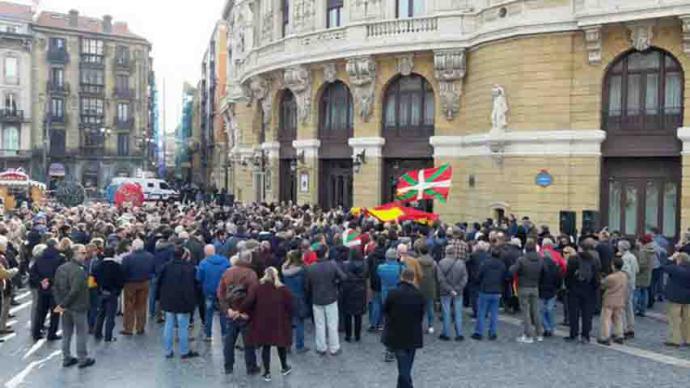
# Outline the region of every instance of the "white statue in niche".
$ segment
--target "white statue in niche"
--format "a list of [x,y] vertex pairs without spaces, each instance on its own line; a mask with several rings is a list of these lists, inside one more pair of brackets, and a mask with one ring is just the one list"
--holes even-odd
[[508,107],[507,98],[503,87],[495,84],[492,89],[493,106],[491,116],[492,132],[499,131],[501,132],[507,130],[507,114],[509,109]]

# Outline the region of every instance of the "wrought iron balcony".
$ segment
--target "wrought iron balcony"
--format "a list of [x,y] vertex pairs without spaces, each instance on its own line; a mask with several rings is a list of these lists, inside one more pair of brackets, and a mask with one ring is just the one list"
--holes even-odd
[[49,49],[47,54],[47,58],[48,62],[53,63],[59,63],[64,64],[69,63],[69,53],[64,49]]
[[59,94],[65,95],[70,93],[70,88],[69,84],[64,82],[60,84],[54,81],[47,81],[47,89],[48,93]]
[[6,108],[4,109],[0,109],[0,121],[7,122],[19,122],[23,121],[24,115],[23,110],[12,109],[10,108]]
[[134,118],[131,118],[131,117],[124,120],[117,118],[114,121],[114,125],[115,129],[122,130],[129,130],[133,129],[134,125]]
[[86,94],[87,94],[99,97],[104,97],[105,90],[105,86],[103,85],[86,84],[82,84],[81,83],[80,88],[81,93]]
[[134,97],[134,91],[132,88],[126,87],[128,88],[120,87],[115,87],[113,94],[114,97],[120,99],[133,99]]
[[103,127],[104,123],[104,116],[102,115],[82,114],[80,118],[80,128],[87,129],[89,128],[94,129],[99,129]]
[[86,54],[81,54],[80,60],[80,66],[85,67],[91,67],[102,68],[104,65],[104,55]]

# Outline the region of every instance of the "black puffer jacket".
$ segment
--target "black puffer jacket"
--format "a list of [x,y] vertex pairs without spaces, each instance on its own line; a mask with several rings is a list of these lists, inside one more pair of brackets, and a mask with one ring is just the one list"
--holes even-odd
[[350,260],[346,262],[343,267],[347,278],[343,282],[341,287],[342,295],[342,305],[344,313],[350,315],[361,315],[365,313],[367,309],[367,291],[366,287],[367,271],[366,263],[361,260]]
[[373,252],[367,256],[367,263],[368,271],[370,279],[370,287],[372,291],[377,292],[381,292],[381,282],[377,272],[378,266],[385,263],[385,254],[386,248],[377,246]]
[[191,313],[196,306],[196,270],[192,263],[178,259],[174,259],[164,265],[159,276],[158,285],[158,294],[160,299],[161,309],[166,312],[177,313]]
[[542,299],[550,299],[556,296],[556,294],[562,285],[562,277],[560,267],[549,257],[545,256],[543,260],[543,264],[541,276],[539,283],[539,297]]

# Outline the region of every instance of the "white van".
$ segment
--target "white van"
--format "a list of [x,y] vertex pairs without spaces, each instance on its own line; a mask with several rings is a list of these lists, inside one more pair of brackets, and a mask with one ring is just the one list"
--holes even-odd
[[165,181],[161,179],[151,178],[142,178],[118,177],[112,180],[111,184],[115,184],[117,185],[128,182],[129,183],[136,183],[141,186],[144,194],[144,199],[147,201],[166,200],[174,200],[179,198],[179,193],[175,190]]

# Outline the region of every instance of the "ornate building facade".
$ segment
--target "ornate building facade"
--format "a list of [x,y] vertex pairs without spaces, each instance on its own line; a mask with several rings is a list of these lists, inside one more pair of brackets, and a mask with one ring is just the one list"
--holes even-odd
[[561,211],[575,212],[580,226],[583,214],[599,214],[601,224],[634,236],[657,226],[667,237],[676,238],[690,223],[690,130],[683,126],[689,111],[684,70],[690,68],[690,3],[677,0],[269,0],[229,0],[224,14],[228,27],[228,82],[224,111],[232,164],[232,189],[238,200],[292,201],[324,205],[374,206],[391,200],[397,176],[409,170],[450,162],[455,171],[449,202],[433,206],[448,221],[473,221],[515,214],[558,229]]

